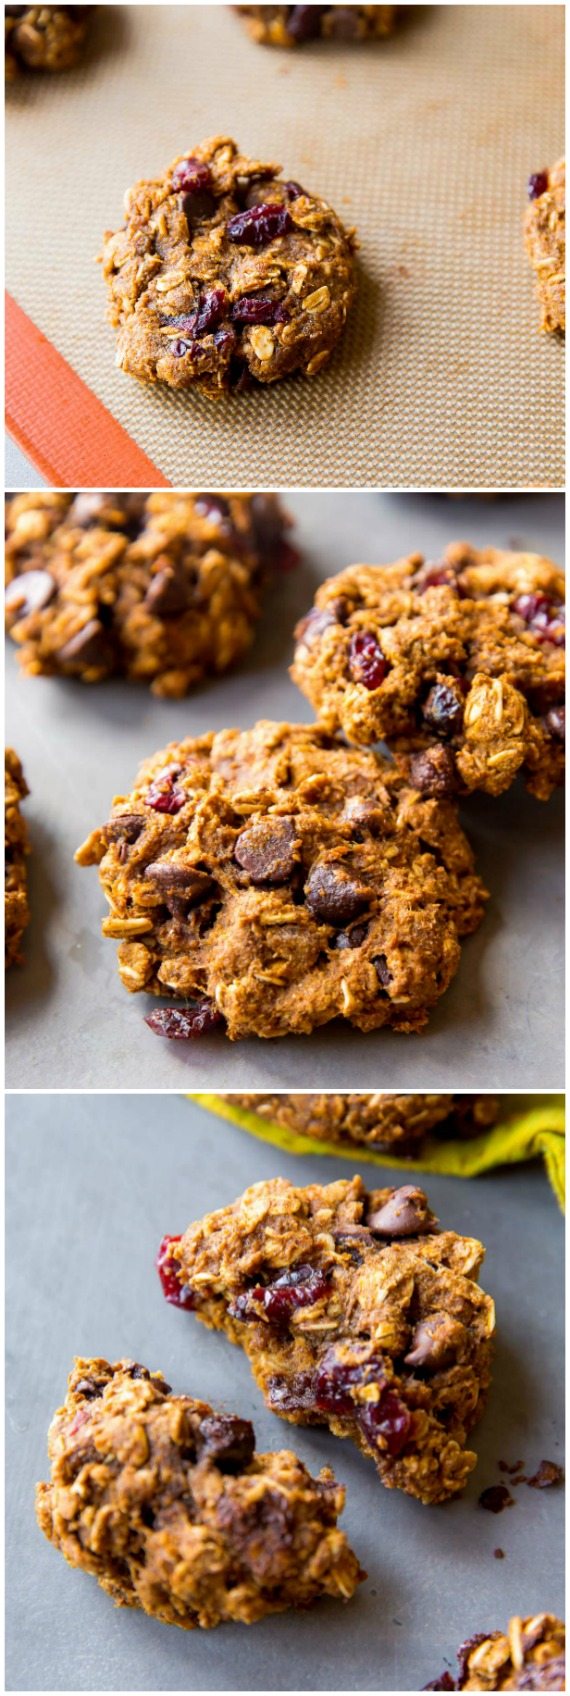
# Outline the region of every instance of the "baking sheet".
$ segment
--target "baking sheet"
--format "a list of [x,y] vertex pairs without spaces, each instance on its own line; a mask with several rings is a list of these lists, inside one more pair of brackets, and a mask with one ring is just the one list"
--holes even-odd
[[[477,1506],[481,1489],[504,1480],[497,1463],[523,1460],[530,1475],[543,1458],[563,1459],[563,1223],[539,1166],[498,1173],[482,1180],[429,1179],[429,1197],[442,1222],[484,1241],[488,1249],[482,1282],[496,1300],[499,1338],[488,1410],[473,1437],[480,1458],[462,1500],[431,1509],[375,1483],[373,1468],[352,1447],[319,1430],[293,1428],[266,1412],[242,1352],[163,1301],[152,1262],[163,1231],[180,1232],[192,1218],[233,1199],[249,1183],[280,1174],[299,1184],[347,1177],[343,1161],[285,1155],[178,1098],[40,1096],[8,1100],[7,1577],[7,1689],[12,1690],[418,1690],[441,1671],[466,1636],[544,1608],[563,1613],[563,1490],[517,1488],[515,1506],[497,1517]],[[246,1629],[234,1625],[191,1636],[127,1610],[117,1612],[90,1576],[71,1571],[42,1538],[33,1517],[33,1484],[46,1476],[46,1430],[53,1411],[61,1402],[72,1354],[129,1355],[164,1372],[171,1385],[254,1420],[259,1450],[293,1445],[313,1472],[330,1463],[348,1490],[342,1523],[369,1576],[347,1609],[326,1601],[304,1614],[286,1614]]]
[[416,548],[435,559],[449,540],[467,536],[476,544],[517,545],[563,559],[563,500],[553,495],[487,502],[429,496],[302,494],[286,497],[304,562],[268,596],[264,625],[245,665],[179,702],[158,700],[143,688],[117,681],[91,688],[67,680],[22,678],[12,643],[7,652],[7,740],[20,754],[32,794],[24,806],[33,839],[29,868],[32,921],[25,941],[26,965],[7,974],[7,1083],[15,1087],[226,1089],[287,1088],[447,1088],[494,1087],[563,1087],[563,799],[560,791],[546,807],[517,786],[501,798],[473,797],[463,812],[482,875],[494,895],[480,931],[464,943],[460,970],[423,1033],[406,1035],[385,1030],[366,1035],[336,1022],[310,1037],[228,1042],[219,1032],[188,1044],[157,1039],[145,1026],[143,1014],[158,1004],[154,996],[127,996],[116,972],[115,945],[99,933],[106,906],[95,869],[78,869],[72,855],[92,827],[105,821],[113,794],[128,792],[140,760],[176,738],[268,718],[310,723],[312,709],[288,678],[294,622],[309,606],[317,581],[354,560],[388,561]]
[[[221,481],[224,486],[563,486],[563,345],[539,333],[533,279],[523,247],[522,224],[528,174],[557,159],[563,150],[564,14],[563,6],[421,6],[408,9],[394,38],[364,48],[310,45],[293,54],[256,46],[228,6],[101,6],[94,20],[84,64],[60,77],[23,76],[9,92],[7,116],[7,281],[17,301],[172,483]],[[232,134],[249,155],[283,162],[286,176],[308,182],[360,233],[360,295],[340,352],[317,381],[296,380],[218,404],[139,384],[114,368],[114,334],[104,320],[104,287],[95,261],[104,231],[121,224],[124,191],[138,179],[159,174],[174,156],[215,133]]]

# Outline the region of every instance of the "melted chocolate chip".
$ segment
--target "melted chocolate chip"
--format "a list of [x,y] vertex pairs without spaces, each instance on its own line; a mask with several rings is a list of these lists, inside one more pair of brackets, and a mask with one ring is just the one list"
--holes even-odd
[[417,1186],[405,1185],[393,1191],[390,1197],[381,1207],[370,1214],[366,1222],[370,1229],[377,1235],[393,1238],[403,1238],[433,1231],[436,1227],[436,1221],[428,1206],[425,1194]]
[[241,832],[236,841],[234,855],[238,863],[256,885],[278,885],[287,882],[294,872],[297,854],[297,841],[294,822],[288,818],[271,818],[252,825]]
[[322,922],[343,926],[359,916],[368,905],[373,891],[339,864],[328,862],[323,864],[316,863],[312,868],[305,889],[307,905],[313,917]]
[[7,585],[5,593],[5,603],[7,611],[16,613],[17,620],[28,617],[33,613],[39,611],[50,602],[56,590],[56,583],[47,571],[38,569],[25,572],[16,577]]

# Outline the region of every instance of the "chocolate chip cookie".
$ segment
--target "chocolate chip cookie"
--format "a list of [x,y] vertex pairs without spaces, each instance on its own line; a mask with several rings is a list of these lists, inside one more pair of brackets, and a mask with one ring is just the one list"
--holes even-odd
[[153,493],[20,494],[7,503],[7,629],[19,647],[22,668],[27,675],[63,675],[94,683],[115,674],[148,684],[156,695],[181,696],[208,674],[217,675],[235,664],[249,647],[261,611],[263,590],[270,576],[294,563],[295,556],[285,537],[290,523],[275,495],[188,494],[170,491]]
[[220,1330],[244,1349],[269,1410],[297,1424],[326,1424],[337,1437],[349,1437],[376,1466],[382,1483],[433,1504],[462,1492],[477,1457],[466,1447],[467,1437],[482,1411],[489,1381],[494,1320],[493,1303],[476,1282],[484,1254],[482,1243],[440,1228],[421,1190],[411,1185],[367,1191],[360,1177],[301,1189],[280,1178],[252,1185],[236,1202],[191,1225],[182,1237],[165,1237],[156,1261],[167,1300],[194,1313],[209,1327]]
[[7,81],[12,81],[24,70],[39,70],[55,72],[72,67],[79,58],[88,27],[89,18],[94,6],[37,6],[7,4],[5,8],[5,69]]
[[424,1687],[429,1690],[528,1690],[566,1690],[565,1663],[565,1626],[554,1614],[542,1613],[528,1618],[513,1617],[509,1622],[508,1633],[497,1632],[476,1634],[464,1643],[458,1651],[458,1675],[455,1681],[447,1671],[439,1680]]
[[497,796],[522,772],[531,793],[545,801],[563,779],[565,714],[565,582],[563,573],[549,560],[533,554],[513,553],[460,543],[449,545],[442,560],[432,564],[417,553],[388,566],[356,565],[325,582],[318,590],[313,608],[297,627],[293,678],[311,702],[326,731],[343,731],[350,741],[366,745],[384,739],[394,751],[409,753],[408,780],[424,795],[443,796],[480,789]]
[[20,803],[29,793],[20,761],[15,751],[6,747],[5,754],[5,968],[22,961],[21,939],[30,917],[27,894],[26,859],[29,848],[27,827],[20,810]]
[[397,7],[389,5],[324,5],[305,4],[290,6],[254,5],[238,5],[233,9],[244,17],[251,35],[256,41],[278,47],[291,47],[319,39],[347,42],[374,40],[392,34]]
[[175,389],[193,389],[211,397],[243,390],[252,380],[267,384],[296,372],[312,378],[327,362],[341,334],[355,293],[354,233],[347,230],[327,203],[291,180],[281,180],[281,167],[245,157],[232,139],[218,135],[178,157],[158,179],[138,182],[126,197],[125,223],[116,233],[106,232],[102,260],[108,291],[110,320],[117,330],[117,365],[144,382],[163,382]]
[[543,331],[565,333],[565,158],[553,167],[536,173],[530,177],[528,186],[529,202],[525,217],[525,240],[527,253],[536,275],[536,290],[541,312],[540,327]]
[[326,1595],[348,1601],[364,1574],[337,1523],[346,1494],[327,1467],[315,1479],[291,1450],[256,1455],[254,1430],[249,1421],[213,1410],[207,1403],[173,1392],[161,1376],[134,1362],[78,1358],[70,1375],[65,1404],[58,1409],[51,1424],[48,1443],[53,1477],[37,1486],[36,1511],[39,1527],[70,1564],[93,1574],[118,1606],[137,1607],[164,1622],[188,1629],[214,1627],[226,1621],[249,1623],[291,1607],[305,1607]]
[[357,1094],[229,1094],[221,1098],[250,1110],[262,1118],[302,1136],[347,1147],[368,1147],[377,1152],[387,1151],[401,1158],[418,1154],[430,1133],[448,1137],[466,1137],[480,1134],[495,1122],[498,1110],[497,1098],[489,1095],[477,1096],[462,1094],[392,1094],[388,1092]]
[[172,744],[143,763],[130,794],[114,798],[108,821],[93,832],[75,856],[81,865],[97,865],[111,911],[102,933],[119,941],[119,972],[126,989],[187,998],[188,1007],[151,1013],[150,1027],[166,1036],[193,1036],[218,1021],[231,1039],[305,1034],[339,1016],[365,1032],[389,1025],[400,1031],[419,1031],[458,968],[461,938],[475,930],[482,919],[486,893],[474,870],[473,857],[452,804],[417,794],[392,767],[369,751],[349,749],[317,728],[261,721],[249,731],[230,730]]

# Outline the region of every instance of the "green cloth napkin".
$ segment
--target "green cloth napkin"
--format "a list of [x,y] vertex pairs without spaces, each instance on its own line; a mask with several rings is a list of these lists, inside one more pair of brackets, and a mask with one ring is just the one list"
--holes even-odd
[[524,1106],[514,1108],[512,1097],[503,1120],[476,1138],[451,1140],[426,1139],[420,1158],[401,1160],[386,1152],[378,1153],[364,1147],[344,1148],[292,1132],[214,1094],[194,1094],[191,1098],[212,1112],[239,1125],[253,1135],[290,1153],[328,1155],[350,1160],[353,1165],[365,1161],[406,1171],[428,1171],[466,1178],[486,1172],[499,1165],[519,1162],[540,1156],[544,1158],[548,1176],[561,1208],[565,1206],[565,1120],[564,1097],[557,1094],[534,1099],[531,1107],[526,1097]]

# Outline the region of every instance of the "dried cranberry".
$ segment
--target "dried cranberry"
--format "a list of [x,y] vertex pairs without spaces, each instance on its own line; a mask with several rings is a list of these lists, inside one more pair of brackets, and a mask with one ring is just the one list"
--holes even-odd
[[419,571],[413,581],[416,591],[422,595],[428,588],[445,586],[459,591],[456,574],[452,567],[442,564],[435,564],[426,563]]
[[195,158],[191,156],[180,161],[174,169],[172,176],[172,189],[187,191],[212,189],[213,183],[212,175],[208,166]]
[[145,797],[145,803],[157,812],[174,815],[182,808],[186,800],[185,792],[179,787],[175,785],[175,779],[180,773],[180,767],[171,766],[158,773],[149,788]]
[[231,241],[258,249],[262,248],[274,239],[291,231],[294,227],[287,207],[279,203],[265,202],[237,214],[228,221],[226,228],[228,237]]
[[531,174],[528,180],[528,196],[529,200],[533,200],[544,194],[548,188],[548,172],[544,170]]
[[221,286],[205,292],[201,298],[196,320],[195,335],[206,333],[218,325],[226,309],[226,292]]
[[565,741],[565,707],[554,707],[549,710],[545,716],[543,722],[550,735],[556,740]]
[[512,610],[522,618],[538,641],[549,641],[557,646],[565,647],[565,607],[553,602],[542,592],[529,592],[516,597],[511,604]]
[[356,631],[351,638],[349,648],[349,669],[352,679],[369,690],[379,689],[390,667],[373,632],[363,631]]
[[298,1309],[312,1305],[329,1294],[331,1289],[331,1279],[322,1269],[314,1268],[309,1265],[302,1265],[285,1271],[271,1284],[265,1287],[262,1294],[263,1308],[270,1322],[275,1325],[286,1325],[289,1319]]
[[184,1009],[173,1007],[156,1009],[145,1017],[145,1021],[153,1032],[172,1040],[189,1040],[207,1033],[222,1023],[222,1016],[214,1004],[206,998],[203,999]]
[[212,333],[215,346],[229,356],[233,353],[237,345],[237,338],[234,330],[230,325],[226,325]]
[[161,1241],[155,1261],[165,1299],[171,1304],[187,1310],[192,1310],[195,1305],[195,1298],[190,1288],[181,1282],[179,1266],[172,1256],[171,1246],[181,1240],[180,1235],[176,1236],[165,1235]]
[[523,592],[512,600],[511,604],[512,610],[528,624],[533,623],[538,614],[549,609],[551,604],[548,598],[543,592]]
[[318,1410],[333,1415],[344,1415],[355,1417],[356,1407],[352,1391],[365,1381],[365,1372],[361,1366],[348,1367],[335,1359],[334,1350],[329,1350],[317,1370],[315,1377],[315,1405]]
[[359,1404],[358,1421],[368,1441],[372,1444],[376,1444],[378,1437],[382,1438],[391,1457],[397,1459],[412,1433],[412,1417],[406,1406],[393,1391],[386,1389],[382,1393],[378,1401]]
[[232,305],[231,314],[233,320],[240,323],[256,325],[271,325],[288,321],[290,315],[281,301],[275,299],[270,295],[261,295],[244,297],[238,300]]
[[432,687],[422,708],[422,717],[438,735],[452,736],[460,730],[463,722],[463,702],[459,685],[439,683]]

